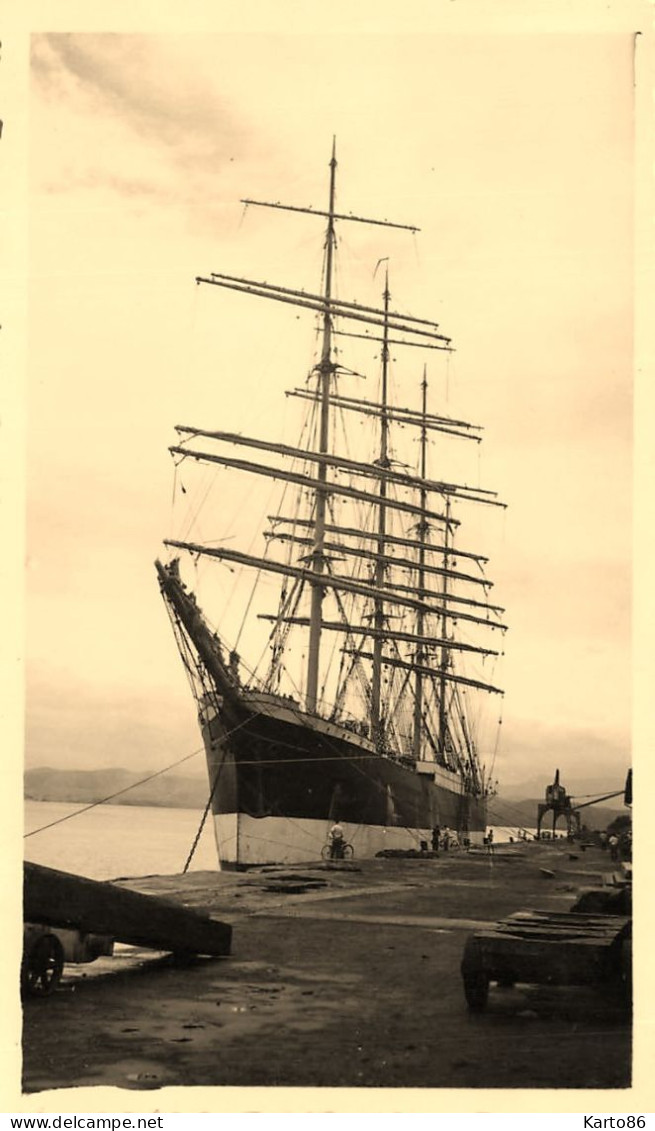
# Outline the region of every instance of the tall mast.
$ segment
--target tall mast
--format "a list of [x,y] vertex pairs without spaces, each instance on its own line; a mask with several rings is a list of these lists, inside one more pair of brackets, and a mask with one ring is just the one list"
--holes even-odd
[[[422,643],[418,642],[416,653],[416,665],[413,737],[413,756],[416,761],[420,760],[421,752],[423,699],[423,675],[421,669],[425,661],[425,655]],[[427,492],[424,486],[420,489],[420,502],[422,517],[417,525],[418,543],[417,591],[420,598],[425,586],[425,545],[429,528],[425,513],[427,506]],[[422,386],[422,416],[423,420],[421,428],[421,476],[425,477],[427,460],[427,383],[426,368],[424,367]],[[424,609],[418,609],[416,619],[416,632],[420,642],[424,634]]]
[[[332,359],[332,340],[337,331],[333,325],[336,318],[362,322],[383,330],[386,356],[392,330],[403,335],[398,344],[450,350],[450,339],[437,331],[437,323],[389,311],[387,295],[384,311],[336,299],[332,294],[336,240],[335,221],[372,224],[415,232],[420,230],[412,225],[400,224],[335,211],[336,144],[333,140],[328,207],[327,211],[251,199],[241,199],[243,204],[327,217],[325,248],[324,286],[321,295],[217,272],[195,278],[198,284],[206,284],[315,311],[322,315],[322,343],[320,360],[316,368],[318,379],[318,391],[294,390],[293,395],[305,396],[320,403],[318,449],[308,455],[310,460],[319,460],[316,477],[311,477],[311,486],[315,495],[312,554],[308,556],[311,596],[306,688],[306,706],[309,711],[317,711],[319,695],[319,663],[322,623],[322,605],[324,592],[330,581],[326,575],[325,541],[327,502],[331,492],[364,499],[367,494],[337,484],[329,478],[329,426],[330,408],[341,399],[332,394],[331,383],[336,367]],[[174,447],[170,452],[198,459],[214,460],[225,465],[270,475],[298,483],[308,478],[225,457]],[[468,427],[461,422],[433,421],[431,425],[466,436]],[[400,500],[392,500],[388,505],[415,512],[415,508]],[[396,418],[385,406],[383,428],[385,435],[390,420]],[[404,411],[398,419],[411,424]],[[379,415],[380,406],[375,406],[370,415]],[[386,482],[381,489],[382,498],[386,497]]]
[[[385,624],[384,602],[381,595],[375,599],[373,620],[376,633],[374,643],[371,694],[371,739],[379,746],[383,744],[384,728],[380,710],[381,694],[383,631]],[[382,348],[381,431],[379,465],[383,470],[389,468],[388,447],[389,420],[387,415],[389,350],[388,345],[388,315],[390,295],[388,285],[388,267],[385,273],[384,307],[385,317],[383,331]],[[375,587],[381,591],[384,583],[385,568],[386,504],[387,486],[386,479],[381,477],[379,489],[380,502],[378,507],[377,556],[375,571]]]
[[[317,475],[314,545],[311,561],[312,569],[317,578],[311,584],[311,604],[308,654],[306,703],[308,711],[315,711],[317,707],[323,591],[320,578],[325,566],[324,547],[327,493],[325,487],[327,479],[327,464],[319,464]],[[331,357],[332,347],[332,318],[329,304],[332,296],[332,285],[334,242],[336,153],[334,141],[330,166],[330,181],[328,219],[326,230],[326,252],[322,348],[319,366],[320,416],[319,453],[327,455],[329,436],[330,383],[334,368]]]
[[[447,726],[446,697],[447,669],[449,658],[448,647],[443,647],[441,651],[440,663],[439,716],[438,748],[441,758],[445,761],[446,748]],[[451,525],[449,520],[450,512],[450,500],[446,498],[446,517],[444,535],[444,550],[443,557],[444,569],[448,569],[449,555],[449,544],[451,537]],[[444,574],[443,585],[443,591],[444,609],[447,605],[448,579]],[[447,618],[442,614],[441,622],[442,638],[446,640],[447,624]]]

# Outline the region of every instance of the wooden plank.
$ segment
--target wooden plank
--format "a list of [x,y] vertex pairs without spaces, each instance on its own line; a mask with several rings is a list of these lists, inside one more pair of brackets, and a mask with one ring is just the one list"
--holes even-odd
[[609,925],[618,924],[624,925],[630,921],[630,917],[596,913],[585,913],[569,911],[565,912],[558,912],[546,910],[526,909],[512,914],[502,921],[511,921],[525,919],[538,919],[553,922],[574,922],[594,924],[605,924]]
[[571,919],[547,920],[539,917],[511,918],[499,921],[514,928],[527,927],[538,927],[555,930],[564,929],[569,929],[581,932],[594,932],[619,933],[625,928],[627,920],[619,917],[613,917],[613,921],[605,922],[581,922]]
[[539,984],[589,984],[607,979],[618,966],[619,958],[617,948],[590,938],[575,941],[514,938],[510,935],[502,936],[490,932],[486,935],[476,933],[475,940],[479,946],[483,969],[490,979]]
[[509,919],[500,921],[496,926],[496,930],[528,934],[541,931],[554,937],[558,935],[568,935],[572,937],[619,938],[626,934],[630,927],[630,920],[618,916],[606,923],[589,923],[583,924],[563,919],[555,922],[549,922],[539,919]]
[[612,947],[616,942],[616,938],[598,938],[591,936],[578,937],[554,936],[530,936],[508,933],[502,934],[492,930],[488,932],[478,932],[474,937],[489,944],[496,944],[499,950],[523,945],[526,949],[532,945],[555,948],[576,947],[583,949],[596,948],[600,950],[606,950]]
[[110,936],[118,941],[132,945],[181,953],[217,956],[230,954],[231,926],[195,912],[171,901],[125,889],[108,882],[101,882],[26,862],[24,866],[24,917],[26,921]]
[[505,926],[501,922],[497,928],[497,934],[502,935],[510,935],[516,939],[542,939],[554,942],[594,942],[601,946],[611,947],[613,942],[619,938],[617,932],[606,932],[580,931],[570,930],[565,927],[554,927],[550,930],[539,927],[522,927],[518,930],[509,925]]
[[474,936],[483,970],[490,980],[539,984],[591,984],[606,980],[619,969],[621,938],[629,933],[631,920],[627,917],[602,914],[591,914],[532,909],[523,909],[500,921],[491,928]]
[[499,921],[496,927],[514,930],[542,930],[556,932],[568,931],[580,934],[619,936],[626,928],[629,921],[616,918],[613,923],[578,923],[574,921],[560,920],[552,922],[536,918],[526,919],[508,919]]

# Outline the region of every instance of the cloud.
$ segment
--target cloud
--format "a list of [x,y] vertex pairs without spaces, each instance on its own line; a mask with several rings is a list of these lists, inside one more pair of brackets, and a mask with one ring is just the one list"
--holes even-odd
[[[181,685],[179,696],[163,693],[154,695],[123,688],[119,694],[108,687],[104,690],[79,683],[75,686],[68,681],[56,682],[37,665],[31,665],[28,674],[30,708],[26,721],[25,761],[27,766],[51,765],[68,768],[96,768],[102,766],[158,767],[170,764],[201,748],[192,698]],[[190,772],[195,766],[195,762],[186,764],[185,772]],[[203,765],[203,759],[199,756],[197,765]]]
[[[328,71],[323,38],[267,37],[39,35],[33,43],[34,108],[31,127],[35,202],[31,217],[31,551],[29,656],[43,663],[41,679],[30,681],[30,706],[51,761],[109,759],[158,708],[162,684],[194,712],[149,564],[169,522],[166,444],[176,419],[210,423],[218,413],[258,435],[280,422],[265,410],[292,370],[290,341],[262,309],[243,325],[239,308],[190,286],[199,260],[219,269],[239,243],[238,273],[256,276],[274,262],[295,286],[310,245],[290,244],[291,220],[250,210],[242,229],[227,204],[245,194],[316,206],[317,162],[323,190],[331,135],[336,131],[344,209],[419,223],[426,233],[425,253],[400,243],[393,273],[403,307],[428,316],[435,297],[444,330],[455,337],[452,382],[431,376],[435,407],[444,389],[450,412],[485,424],[484,472],[476,465],[463,478],[497,488],[509,506],[499,546],[476,517],[462,532],[462,546],[490,553],[495,600],[508,608],[505,736],[508,770],[549,777],[565,751],[592,767],[599,749],[595,736],[628,730],[628,619],[630,365],[630,85],[625,53],[596,59],[602,37],[544,47],[537,41],[424,42],[347,37],[339,41],[339,83]],[[381,251],[357,237],[343,224],[341,260],[356,271]],[[220,521],[256,515],[253,495],[231,497]],[[154,727],[142,746],[163,757],[167,728]],[[420,163],[437,169],[430,179],[417,174],[414,150],[421,146]],[[425,107],[419,130],[406,130],[418,104]],[[306,258],[322,248],[319,226]],[[122,722],[104,741],[106,718]],[[130,687],[142,688],[141,702],[131,702]],[[489,98],[478,98],[485,75]],[[374,144],[384,123],[385,145]]]
[[599,793],[622,788],[631,759],[630,739],[618,731],[602,730],[591,727],[562,726],[557,721],[541,722],[535,719],[525,720],[514,718],[510,731],[504,736],[503,747],[496,760],[493,774],[500,780],[500,793],[516,796],[529,796],[536,791],[541,794],[553,778],[556,768],[560,769],[563,783],[569,791],[579,792],[584,788]]
[[[33,37],[32,66],[39,111],[49,117],[50,125],[36,154],[50,171],[43,178],[51,189],[109,187],[124,195],[173,195],[173,185],[162,193],[162,161],[178,186],[178,194],[199,196],[202,181],[207,198],[212,195],[212,186],[232,160],[242,152],[248,130],[217,92],[190,69],[181,76],[172,40],[142,36],[52,34]],[[62,162],[74,131],[83,131],[77,146],[74,166]]]

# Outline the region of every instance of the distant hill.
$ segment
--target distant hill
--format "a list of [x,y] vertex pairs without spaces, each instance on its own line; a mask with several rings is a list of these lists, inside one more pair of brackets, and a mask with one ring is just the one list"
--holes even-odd
[[[78,802],[89,803],[110,798],[112,804],[180,808],[203,809],[208,799],[208,785],[205,779],[181,775],[164,774],[140,785],[136,784],[149,775],[144,771],[130,771],[123,768],[96,770],[63,770],[46,767],[27,770],[24,775],[24,792],[26,799],[32,800]],[[111,796],[123,790],[128,790],[116,797]]]
[[[144,771],[132,771],[122,768],[95,770],[63,770],[46,767],[26,770],[24,777],[24,791],[26,799],[35,800],[89,803],[111,798],[111,804],[179,808],[203,809],[208,799],[208,784],[204,778],[172,774],[164,774],[141,785],[136,784],[149,775]],[[538,799],[516,800],[499,796],[489,802],[489,824],[497,826],[532,828],[536,826]],[[615,818],[628,812],[625,808],[611,808],[595,805],[582,810],[581,818],[589,829],[603,829]],[[545,829],[552,827],[552,816],[549,824],[546,817]]]
[[[538,807],[543,798],[528,799],[522,800],[506,799],[498,795],[490,800],[488,808],[489,824],[503,827],[536,828]],[[580,811],[581,822],[591,830],[605,829],[616,817],[627,815],[631,811],[624,807],[608,807],[604,805],[590,805]],[[541,826],[547,831],[552,828],[552,814],[545,816]],[[558,831],[563,831],[565,827],[564,820],[560,818],[558,824]]]

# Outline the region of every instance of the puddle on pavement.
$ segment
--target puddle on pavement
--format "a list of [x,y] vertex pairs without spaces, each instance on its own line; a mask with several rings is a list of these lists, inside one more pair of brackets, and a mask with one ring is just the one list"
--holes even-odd
[[109,1064],[96,1066],[85,1072],[76,1072],[74,1079],[62,1080],[59,1076],[55,1083],[44,1076],[30,1080],[29,1091],[33,1092],[55,1088],[82,1087],[94,1087],[99,1086],[123,1088],[133,1090],[151,1090],[182,1083],[180,1075],[157,1061],[140,1059],[112,1060]]
[[[318,1031],[333,1023],[342,1011],[350,992],[356,997],[361,978],[347,973],[328,975],[269,966],[259,962],[234,964],[230,969],[248,978],[238,981],[226,976],[216,978],[204,984],[202,994],[192,999],[176,998],[160,1000],[143,1019],[128,1017],[108,1024],[105,1029],[107,1037],[120,1053],[133,1042],[139,1049],[148,1044],[152,1054],[158,1044],[163,1054],[174,1045],[181,1054],[202,1052],[266,1028],[272,1028],[305,1032]],[[135,1080],[128,1087],[162,1086]],[[111,1073],[115,1079],[115,1068],[112,1064]]]

